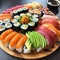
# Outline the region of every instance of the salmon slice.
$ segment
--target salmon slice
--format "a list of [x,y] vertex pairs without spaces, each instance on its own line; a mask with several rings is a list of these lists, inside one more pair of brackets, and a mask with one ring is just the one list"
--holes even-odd
[[18,33],[14,31],[15,32],[13,32],[6,36],[2,43],[4,44],[9,43],[12,38]]
[[13,31],[14,30],[10,29],[8,30],[7,30],[1,34],[0,39],[0,40],[4,40],[5,37],[9,34],[13,32]]
[[24,35],[18,42],[16,46],[16,50],[17,49],[24,45],[27,39],[27,36]]
[[11,39],[10,44],[11,48],[12,47],[17,44],[17,43],[19,40],[23,35],[19,33],[17,34],[12,38],[14,39]]

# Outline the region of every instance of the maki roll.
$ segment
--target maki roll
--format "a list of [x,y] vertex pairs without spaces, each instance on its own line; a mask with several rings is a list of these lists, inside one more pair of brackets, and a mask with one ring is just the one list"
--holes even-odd
[[28,12],[28,9],[26,8],[20,8],[17,10],[19,14]]
[[4,19],[4,23],[10,23],[10,19]]
[[6,30],[5,26],[4,25],[0,25],[0,34]]
[[18,11],[16,10],[15,10],[11,12],[12,17],[15,17],[13,16],[18,15]]
[[11,23],[7,23],[6,22],[5,27],[8,29],[12,28],[12,24]]
[[0,25],[4,24],[3,23],[2,19],[1,21],[0,19]]
[[33,30],[35,26],[35,22],[32,22],[28,23],[29,28],[27,29],[32,30]]
[[39,18],[33,17],[32,21],[35,22],[35,27],[39,26],[38,25]]
[[14,19],[11,21],[13,25],[15,23],[19,21],[16,19]]
[[20,22],[17,22],[13,24],[13,29],[18,32],[20,31],[20,24],[21,26]]
[[19,15],[15,15],[14,18],[15,19],[19,20],[20,18],[20,16]]
[[25,16],[25,13],[21,13],[20,16]]
[[20,27],[22,33],[24,33],[28,31],[28,25],[26,24],[22,24]]
[[23,12],[25,13],[29,11],[28,10],[27,8],[23,8]]
[[33,18],[38,18],[40,16],[37,14],[33,14]]
[[26,13],[26,15],[30,17],[31,16],[33,15],[30,13]]

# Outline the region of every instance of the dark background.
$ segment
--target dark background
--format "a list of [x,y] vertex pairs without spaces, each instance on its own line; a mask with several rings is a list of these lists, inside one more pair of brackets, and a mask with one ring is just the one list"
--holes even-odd
[[[47,0],[0,0],[0,13],[4,10],[11,7],[16,5],[30,3],[28,2],[36,1],[44,5],[43,6],[43,7],[47,7]],[[58,49],[56,50],[58,51],[56,51],[50,55],[44,58],[38,60],[60,60],[60,48]],[[11,56],[6,53],[1,49],[0,50],[0,60],[25,60],[23,59],[19,59]],[[59,12],[60,8],[59,6],[57,9],[53,9],[53,10],[51,8],[52,13],[53,12],[60,18],[60,10]]]

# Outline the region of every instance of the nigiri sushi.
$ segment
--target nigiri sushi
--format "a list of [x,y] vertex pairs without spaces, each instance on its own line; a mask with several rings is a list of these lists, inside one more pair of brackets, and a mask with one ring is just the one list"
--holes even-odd
[[13,32],[6,36],[4,40],[2,42],[7,48],[10,41],[17,33],[18,32],[13,31],[15,32]]
[[22,52],[22,49],[27,39],[27,36],[24,35],[18,42],[16,46],[16,50],[19,52]]
[[22,35],[21,33],[17,33],[11,40],[9,44],[9,49],[14,50],[16,47],[16,45],[20,39],[21,39]]
[[14,31],[12,29],[8,29],[10,30],[7,30],[1,34],[1,36],[0,40],[4,40],[5,37],[12,32]]

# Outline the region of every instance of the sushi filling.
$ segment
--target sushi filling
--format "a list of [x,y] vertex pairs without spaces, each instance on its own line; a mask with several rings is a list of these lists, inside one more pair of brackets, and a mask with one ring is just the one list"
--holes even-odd
[[10,23],[6,23],[5,26],[7,28],[11,28],[12,26],[12,24]]
[[0,25],[4,23],[2,22],[4,21],[0,20]]
[[10,19],[4,19],[4,23],[9,23],[10,21]]
[[0,25],[0,32],[5,30],[6,29],[4,25]]
[[28,29],[28,25],[24,24],[23,25],[22,24],[20,28],[26,30]]

